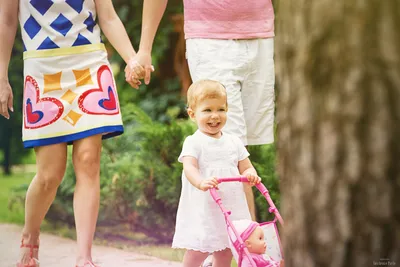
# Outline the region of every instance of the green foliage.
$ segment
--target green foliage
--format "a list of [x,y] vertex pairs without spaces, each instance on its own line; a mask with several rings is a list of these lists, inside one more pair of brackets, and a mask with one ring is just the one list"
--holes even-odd
[[[121,136],[104,142],[101,169],[101,186],[102,202],[100,216],[100,224],[116,225],[129,223],[132,231],[142,232],[161,243],[169,243],[174,231],[176,211],[180,195],[181,183],[182,164],[177,162],[177,158],[181,151],[183,140],[195,131],[195,126],[190,120],[186,120],[170,118],[171,123],[165,124],[152,119],[137,106],[132,104],[124,106],[123,115],[125,127],[125,133]],[[279,205],[278,181],[274,169],[275,148],[271,145],[251,148],[250,149],[252,160],[276,204]],[[72,197],[75,183],[75,179],[72,166],[69,164],[66,175],[57,195],[57,203],[62,203],[72,217],[72,210],[66,207],[72,207]],[[268,217],[267,210],[267,203],[260,193],[256,193],[256,200],[258,211],[258,218],[264,220]],[[174,113],[173,108],[166,113]]]
[[[194,132],[195,125],[189,121],[172,119],[170,124],[165,124],[153,120],[139,108],[131,104],[124,107],[123,112],[124,124],[126,125],[124,135],[104,142],[102,157],[101,176],[102,210],[100,214],[100,222],[111,224],[120,223],[129,223],[134,231],[138,231],[155,238],[160,242],[169,242],[172,237],[177,206],[180,194],[182,165],[176,161],[181,150],[182,144],[186,136]],[[57,195],[57,199],[66,206],[72,206],[72,198],[75,182],[72,165],[69,164],[66,175]]]
[[[174,38],[173,28],[171,16],[178,13],[182,13],[183,9],[183,0],[169,0],[168,6],[158,29],[154,42],[152,52],[152,63],[155,67],[155,71],[151,77],[151,81],[149,85],[142,84],[138,91],[130,87],[125,80],[125,75],[123,71],[115,72],[115,78],[119,91],[119,97],[122,107],[126,104],[133,103],[140,107],[154,119],[164,122],[169,122],[170,117],[165,115],[165,111],[170,107],[175,106],[180,107],[179,117],[184,116],[184,104],[181,99],[180,92],[180,84],[175,74],[169,75],[165,73],[167,69],[173,68],[173,50],[174,45],[172,42]],[[144,1],[119,0],[114,2],[115,8],[125,27],[133,45],[136,50],[138,49],[140,40],[143,2]],[[125,64],[120,56],[114,51],[112,54],[111,61],[119,66],[119,70],[124,70]],[[167,65],[167,68],[163,68],[162,65]]]
[[[172,66],[170,59],[172,53],[171,48],[172,24],[170,18],[172,14],[182,13],[183,8],[181,0],[170,0],[166,11],[155,38],[152,55],[152,60],[156,70],[152,75],[152,79],[149,86],[142,85],[139,91],[134,90],[126,83],[123,71],[116,72],[116,80],[119,91],[119,98],[122,106],[128,103],[135,103],[148,113],[153,118],[167,123],[169,118],[165,113],[168,107],[175,106],[179,107],[179,116],[182,116],[184,112],[184,105],[179,94],[180,90],[180,85],[176,77],[163,77],[163,73],[160,73],[160,64],[164,63]],[[20,33],[18,33],[13,50],[9,68],[9,78],[14,94],[14,113],[11,114],[11,119],[7,120],[1,117],[0,120],[0,147],[1,163],[6,172],[10,171],[11,164],[21,164],[25,155],[30,150],[24,150],[21,139],[23,82],[23,61],[22,57],[23,47],[22,41]],[[134,46],[136,50],[139,45],[140,38],[143,1],[119,0],[113,2],[119,16],[123,22]],[[120,70],[125,69],[125,64],[122,59],[117,53],[110,53],[112,63],[117,65]],[[111,52],[114,51],[110,44],[106,44]]]
[[[271,144],[272,145],[254,146],[249,146],[248,148],[250,155],[250,159],[252,162],[262,180],[262,183],[266,186],[275,205],[279,209],[280,206],[279,181],[275,168],[276,163],[275,160],[275,153],[276,155],[275,145]],[[268,212],[269,205],[267,201],[263,195],[255,188],[253,189],[256,203],[256,216],[259,221],[265,221],[270,220],[273,218]]]
[[[144,233],[162,243],[169,243],[174,231],[176,211],[180,194],[182,165],[176,161],[181,150],[183,141],[186,137],[194,132],[195,125],[184,118],[185,109],[180,94],[180,85],[176,77],[162,73],[164,64],[172,68],[171,43],[173,32],[170,15],[182,12],[182,0],[170,0],[169,5],[158,30],[153,48],[152,60],[156,70],[152,75],[151,83],[147,86],[141,85],[138,91],[133,89],[126,83],[123,71],[125,64],[116,52],[112,53],[111,59],[118,88],[125,128],[123,135],[104,142],[101,163],[101,208],[99,219],[100,225],[111,225],[126,224],[130,225],[132,231]],[[279,206],[278,180],[274,169],[275,159],[275,146],[250,147],[251,158],[277,206]],[[138,48],[141,28],[142,1],[118,0],[113,2],[118,14],[123,22],[135,48]],[[72,201],[75,182],[75,178],[72,165],[69,160],[66,175],[57,193],[56,204],[63,208],[50,210],[48,217],[55,218],[61,217],[68,222],[72,217]],[[267,212],[267,203],[260,193],[256,193],[257,216],[262,220],[270,219]],[[63,209],[62,216],[57,215]]]
[[131,223],[134,229],[145,233],[149,236],[157,238],[160,242],[168,242],[172,236],[175,219],[176,210],[180,193],[180,180],[182,167],[176,159],[180,152],[184,137],[194,132],[194,125],[186,120],[173,120],[167,125],[152,120],[139,108],[130,105],[125,107],[124,115],[126,128],[126,133],[116,142],[106,142],[103,153],[108,156],[109,162],[102,171],[108,178],[107,193],[104,197],[105,201],[109,204],[120,220],[127,220]]
[[34,175],[31,173],[20,173],[5,177],[0,173],[0,223],[9,223],[24,224],[24,210],[23,206],[27,187]]
[[21,38],[18,37],[13,48],[9,69],[9,81],[13,91],[14,99],[13,104],[14,108],[14,112],[10,114],[10,121],[0,116],[0,151],[3,156],[1,160],[1,164],[6,174],[9,174],[11,165],[16,164],[20,164],[23,160],[23,158],[30,150],[24,150],[22,143],[22,134],[21,130],[22,120],[22,106],[23,84],[23,61],[22,56],[23,46]]

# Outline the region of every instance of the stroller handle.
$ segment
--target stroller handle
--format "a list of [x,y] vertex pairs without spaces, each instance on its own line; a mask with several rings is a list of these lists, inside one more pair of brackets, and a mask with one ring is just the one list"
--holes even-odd
[[217,178],[218,183],[229,182],[248,182],[248,179],[247,178],[243,176],[238,176],[240,177],[231,177]]
[[[274,204],[269,194],[269,192],[265,185],[260,182],[260,183],[255,185],[265,198],[270,206],[270,212],[274,214],[276,218],[282,226],[284,226],[284,222],[278,210]],[[209,190],[211,195],[214,200],[220,207],[225,216],[230,215],[230,211],[228,211],[222,206],[221,199],[217,192],[218,191],[213,188]],[[218,183],[229,182],[249,182],[247,178],[248,177],[241,176],[237,177],[229,177],[217,178]]]

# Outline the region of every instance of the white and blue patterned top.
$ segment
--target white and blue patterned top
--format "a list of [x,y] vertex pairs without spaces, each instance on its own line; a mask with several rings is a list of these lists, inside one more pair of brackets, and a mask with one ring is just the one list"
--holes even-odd
[[23,42],[25,51],[30,51],[71,47],[84,45],[101,43],[100,29],[96,22],[96,12],[94,0],[20,0],[19,9],[19,17]]

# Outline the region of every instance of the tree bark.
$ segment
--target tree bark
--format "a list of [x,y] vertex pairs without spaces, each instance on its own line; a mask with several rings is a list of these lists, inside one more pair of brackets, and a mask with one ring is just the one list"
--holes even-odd
[[400,265],[400,102],[400,22],[400,2],[396,0],[343,0],[329,1],[285,0],[280,2],[277,25],[276,54],[277,79],[280,85],[277,108],[278,132],[278,170],[281,180],[282,215],[286,223],[283,232],[283,239],[286,267],[342,267],[387,266]]

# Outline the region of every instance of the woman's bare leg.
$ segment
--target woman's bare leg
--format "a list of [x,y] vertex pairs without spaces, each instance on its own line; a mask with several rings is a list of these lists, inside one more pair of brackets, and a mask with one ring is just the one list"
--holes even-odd
[[96,225],[98,215],[100,194],[100,160],[102,140],[101,135],[96,135],[79,140],[74,142],[73,153],[73,161],[76,177],[76,185],[74,197],[74,209],[78,248],[77,263],[78,267],[82,265],[87,261],[91,261],[91,251]]
[[[57,189],[61,182],[65,172],[66,165],[67,151],[66,144],[54,144],[35,148],[36,158],[37,173],[30,185],[27,191],[25,205],[25,224],[23,230],[22,236],[24,244],[31,245],[37,245],[38,241],[41,224],[50,206],[54,200],[57,190]],[[28,263],[30,258],[29,253],[29,248],[22,248],[22,263]],[[34,250],[33,257],[38,258],[38,251]]]

